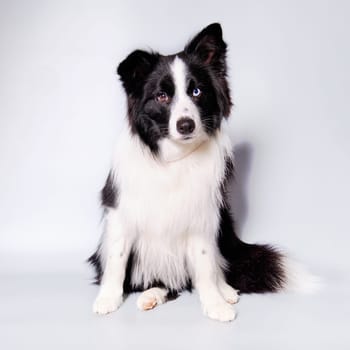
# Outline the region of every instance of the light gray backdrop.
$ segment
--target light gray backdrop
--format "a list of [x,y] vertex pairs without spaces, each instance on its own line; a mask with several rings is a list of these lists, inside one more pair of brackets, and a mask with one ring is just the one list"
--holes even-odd
[[189,38],[211,22],[218,21],[222,24],[225,39],[229,46],[228,65],[235,106],[231,115],[237,158],[237,179],[233,201],[241,236],[248,242],[270,242],[281,246],[329,281],[348,272],[350,265],[349,253],[350,143],[349,2],[343,1],[40,1],[2,1],[0,6],[0,262],[4,273],[45,270],[80,270],[86,257],[94,248],[101,230],[98,196],[108,171],[114,144],[125,115],[125,99],[115,73],[117,64],[132,50],[138,48],[153,48],[167,55],[181,50]]

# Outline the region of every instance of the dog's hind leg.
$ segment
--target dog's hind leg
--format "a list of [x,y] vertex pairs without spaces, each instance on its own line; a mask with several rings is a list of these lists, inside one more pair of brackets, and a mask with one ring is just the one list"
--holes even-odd
[[144,310],[143,311],[152,309],[158,305],[162,304],[167,301],[168,290],[164,288],[161,288],[155,287],[144,291],[140,295],[137,300],[137,306],[140,310]]

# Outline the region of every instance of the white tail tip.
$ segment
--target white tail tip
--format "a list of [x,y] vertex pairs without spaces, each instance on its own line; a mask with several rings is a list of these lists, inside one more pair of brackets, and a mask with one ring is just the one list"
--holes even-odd
[[285,290],[288,291],[306,294],[313,294],[320,290],[323,284],[320,278],[310,273],[303,265],[296,261],[287,257],[283,257],[283,265],[285,273],[287,278],[286,283]]

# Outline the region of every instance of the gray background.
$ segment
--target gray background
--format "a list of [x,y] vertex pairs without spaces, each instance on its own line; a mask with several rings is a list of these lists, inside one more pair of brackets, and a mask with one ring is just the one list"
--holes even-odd
[[[350,82],[349,1],[80,1],[2,1],[0,5],[0,282],[0,336],[4,349],[96,347],[181,349],[190,348],[251,349],[259,345],[270,349],[325,348],[349,349],[350,343],[348,330],[350,314],[349,295],[349,227],[350,123],[349,90]],[[231,118],[237,163],[232,202],[237,217],[239,234],[247,241],[273,243],[283,248],[323,278],[326,286],[315,296],[281,294],[243,296],[238,306],[238,319],[230,324],[220,324],[202,317],[197,296],[188,294],[151,312],[142,313],[135,309],[136,296],[129,297],[117,313],[103,318],[91,315],[91,305],[97,289],[89,285],[91,271],[82,263],[95,247],[101,230],[101,211],[98,206],[98,194],[107,174],[115,141],[125,116],[125,100],[115,72],[117,64],[134,48],[153,48],[167,55],[181,50],[190,37],[208,24],[218,20],[223,26],[225,40],[229,45],[228,64],[235,105]]]

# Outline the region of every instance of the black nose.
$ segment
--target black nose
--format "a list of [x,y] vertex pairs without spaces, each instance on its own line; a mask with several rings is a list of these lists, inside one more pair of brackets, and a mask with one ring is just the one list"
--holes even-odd
[[187,118],[182,118],[178,120],[176,125],[177,129],[180,134],[185,135],[192,133],[195,128],[195,125],[194,120],[186,117]]

